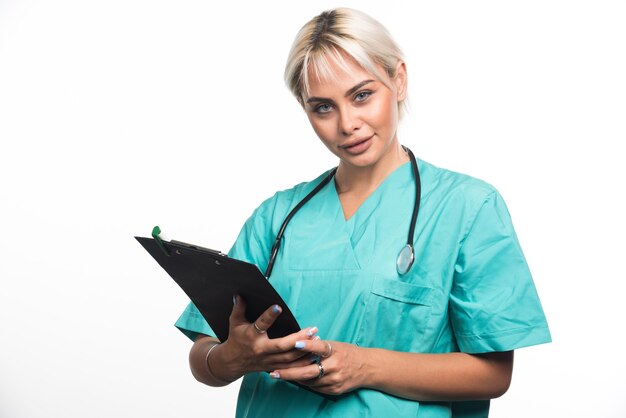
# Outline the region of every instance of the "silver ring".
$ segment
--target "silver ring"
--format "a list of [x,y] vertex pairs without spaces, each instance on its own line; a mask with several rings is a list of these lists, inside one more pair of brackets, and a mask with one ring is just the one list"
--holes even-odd
[[266,330],[264,330],[260,329],[256,323],[257,322],[253,322],[253,326],[255,330],[258,334],[262,334],[266,333]]
[[321,361],[317,363],[317,364],[319,368],[319,373],[317,377],[317,379],[318,379],[322,378],[325,374],[324,368]]
[[328,345],[328,349],[326,353],[322,353],[319,355],[323,358],[328,358],[332,354],[333,348],[331,343],[327,341],[324,342]]

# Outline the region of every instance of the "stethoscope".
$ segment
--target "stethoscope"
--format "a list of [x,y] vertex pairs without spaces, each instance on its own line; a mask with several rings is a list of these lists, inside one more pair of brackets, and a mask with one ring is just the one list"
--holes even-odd
[[[412,170],[415,183],[415,199],[408,236],[407,243],[399,252],[396,263],[397,271],[400,275],[406,274],[411,268],[415,260],[413,244],[414,238],[414,232],[421,199],[421,184],[418,167],[415,157],[409,148],[403,146],[403,149],[408,153],[411,163]],[[319,184],[296,205],[286,217],[281,226],[271,250],[269,262],[264,276],[269,280],[285,229],[292,218],[298,211],[303,206],[325,186],[331,181],[337,170],[335,166]]]

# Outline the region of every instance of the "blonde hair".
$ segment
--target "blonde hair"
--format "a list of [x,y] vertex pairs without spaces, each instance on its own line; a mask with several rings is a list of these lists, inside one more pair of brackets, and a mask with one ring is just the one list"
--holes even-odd
[[[396,78],[397,62],[403,60],[403,54],[385,27],[373,18],[362,12],[347,8],[337,8],[323,12],[306,23],[297,34],[290,50],[285,69],[284,78],[287,85],[300,104],[304,105],[303,96],[309,92],[309,69],[318,80],[325,81],[332,80],[336,76],[331,69],[331,60],[346,72],[348,71],[342,51],[344,53],[390,88],[391,87],[375,65],[380,65],[390,79]],[[404,100],[398,106],[402,115],[405,105]]]

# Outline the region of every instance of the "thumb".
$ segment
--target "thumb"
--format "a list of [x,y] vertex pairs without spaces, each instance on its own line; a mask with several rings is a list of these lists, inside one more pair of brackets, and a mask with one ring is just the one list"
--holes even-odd
[[243,323],[247,324],[249,323],[245,317],[245,313],[246,307],[245,301],[238,295],[233,295],[233,308],[229,320],[231,325],[238,325]]

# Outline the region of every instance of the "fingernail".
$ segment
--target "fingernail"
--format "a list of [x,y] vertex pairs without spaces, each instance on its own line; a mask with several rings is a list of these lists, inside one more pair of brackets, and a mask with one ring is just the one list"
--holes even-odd
[[275,379],[280,379],[280,374],[277,372],[272,372],[268,375],[272,378]]
[[233,304],[236,305],[237,303],[237,296],[235,295],[233,295]]
[[281,306],[275,305],[272,308],[273,312],[276,313],[280,313],[282,311],[280,307]]
[[297,341],[295,344],[295,348],[299,349],[303,349],[305,346],[305,342],[303,341]]
[[318,332],[318,328],[316,327],[311,327],[306,333],[307,337],[311,338],[312,337]]
[[310,363],[317,363],[320,359],[321,358],[317,355],[311,355],[309,358]]
[[312,339],[315,340],[319,340],[322,339],[318,336],[316,336]]

